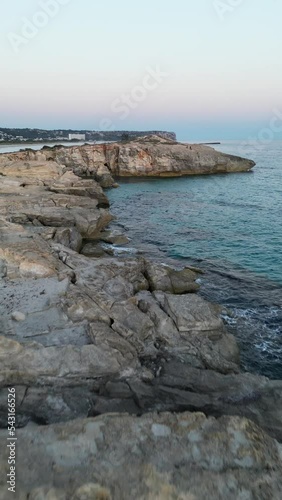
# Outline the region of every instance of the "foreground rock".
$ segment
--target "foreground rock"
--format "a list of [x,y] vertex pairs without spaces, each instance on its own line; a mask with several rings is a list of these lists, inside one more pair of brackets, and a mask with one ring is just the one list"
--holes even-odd
[[117,143],[68,147],[56,147],[52,148],[46,147],[39,151],[28,150],[18,153],[0,155],[0,174],[7,175],[15,175],[15,169],[18,169],[17,165],[20,161],[22,174],[26,173],[30,161],[37,161],[39,166],[44,169],[48,164],[54,168],[58,165],[63,166],[64,170],[70,170],[78,175],[93,176],[104,187],[114,186],[115,182],[113,176],[126,177],[131,176],[159,176],[163,177],[206,174],[241,172],[249,171],[256,165],[253,161],[238,157],[221,153],[206,145],[187,145],[157,136],[149,136],[126,142]]
[[[23,500],[51,499],[56,500],[85,500],[102,499],[126,500],[130,499],[143,500],[207,500],[269,499],[280,500],[282,493],[282,447],[251,422],[245,419],[224,417],[218,420],[207,418],[202,413],[162,414],[148,414],[140,418],[123,415],[112,415],[86,420],[80,420],[49,427],[30,426],[18,432],[17,451],[17,498]],[[7,456],[1,455],[0,479],[2,498],[8,498],[6,484]],[[2,450],[6,449],[6,431],[0,431],[0,441]]]

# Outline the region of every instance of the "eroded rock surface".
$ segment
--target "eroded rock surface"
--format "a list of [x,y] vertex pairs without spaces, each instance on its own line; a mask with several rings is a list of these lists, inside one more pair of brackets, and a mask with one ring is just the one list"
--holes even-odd
[[[110,257],[90,259],[57,243],[44,241],[44,254],[27,252],[34,259],[42,259],[48,273],[38,275],[38,264],[35,260],[36,275],[32,274],[33,268],[30,262],[30,275],[22,271],[24,244],[18,248],[19,254],[12,264],[7,260],[3,260],[5,271],[0,293],[1,303],[1,381],[3,389],[3,403],[0,411],[5,421],[5,387],[15,383],[20,389],[17,397],[22,398],[18,412],[18,423],[23,426],[30,420],[48,423],[72,418],[78,415],[86,416],[107,411],[119,411],[124,407],[129,411],[137,413],[145,410],[178,406],[174,396],[163,403],[159,386],[164,368],[177,360],[192,367],[215,369],[222,373],[238,373],[239,358],[237,345],[234,338],[226,333],[217,308],[193,294],[177,296],[160,291],[151,293],[146,276],[148,263],[143,258],[119,259]],[[192,309],[188,318],[177,310],[177,303],[171,304],[174,298]],[[191,279],[184,269],[182,279],[190,287]],[[37,235],[27,239],[29,245],[41,237]],[[15,313],[20,316],[20,321],[15,320]],[[76,395],[80,390],[81,396],[79,401]],[[166,303],[171,305],[166,310]]]
[[[116,185],[113,176],[127,177],[132,176],[159,176],[163,177],[250,171],[256,163],[247,159],[221,153],[208,146],[200,145],[190,145],[177,142],[157,136],[149,136],[120,143],[89,145],[69,147],[56,147],[52,148],[46,147],[39,151],[30,150],[17,153],[0,155],[0,174],[14,176],[20,168],[23,178],[28,171],[30,161],[37,162],[39,167],[43,170],[47,169],[47,165],[50,164],[50,171],[62,168],[83,176],[93,176],[104,187]],[[79,192],[82,187],[76,184],[71,190],[72,195],[75,189]]]
[[[85,420],[78,420],[64,424],[44,427],[30,426],[18,431],[17,458],[19,464],[17,482],[20,499],[84,500],[103,499],[126,500],[130,499],[143,500],[211,500],[266,499],[280,500],[282,491],[282,461],[281,446],[250,421],[236,417],[208,418],[202,413],[190,413],[174,414],[165,413],[160,414],[148,414],[138,418],[127,415],[111,415]],[[7,459],[1,455],[0,480],[1,490],[5,496],[6,488]],[[6,447],[6,432],[0,431],[1,449]]]

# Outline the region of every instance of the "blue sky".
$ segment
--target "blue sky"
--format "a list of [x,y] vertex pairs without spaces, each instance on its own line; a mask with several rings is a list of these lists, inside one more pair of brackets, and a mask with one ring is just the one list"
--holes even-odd
[[[270,128],[275,113],[282,111],[282,67],[281,62],[282,32],[281,28],[282,4],[279,0],[179,0],[170,1],[148,0],[138,3],[127,0],[100,2],[88,0],[14,0],[1,6],[0,30],[0,54],[1,68],[0,91],[0,126],[17,127],[109,129],[156,129],[175,130],[180,140],[200,140],[249,139]],[[279,127],[277,119],[273,135],[278,139],[282,138],[282,118]]]

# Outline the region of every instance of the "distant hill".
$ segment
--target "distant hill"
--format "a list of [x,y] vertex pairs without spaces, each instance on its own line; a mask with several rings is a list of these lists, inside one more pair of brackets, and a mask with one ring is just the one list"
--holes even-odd
[[0,142],[48,142],[65,141],[69,140],[69,134],[85,134],[85,141],[120,141],[147,135],[158,135],[164,138],[169,139],[176,140],[176,134],[172,132],[160,131],[100,131],[78,130],[67,129],[51,130],[22,128],[0,128]]

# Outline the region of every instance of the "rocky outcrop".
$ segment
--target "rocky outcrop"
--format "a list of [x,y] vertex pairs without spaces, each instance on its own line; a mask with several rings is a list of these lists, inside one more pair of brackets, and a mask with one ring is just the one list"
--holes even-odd
[[79,176],[93,176],[104,187],[109,187],[115,184],[113,177],[146,176],[156,176],[165,177],[240,172],[250,171],[255,164],[253,161],[238,157],[221,153],[205,145],[191,145],[179,143],[169,139],[162,138],[158,136],[150,136],[119,143],[65,147],[44,148],[40,151],[27,150],[19,153],[0,155],[0,174],[12,176],[19,168],[23,177],[29,166],[29,162],[37,161],[37,167],[47,171],[47,161],[50,168],[57,169],[58,165],[63,166],[63,171],[70,170]]
[[155,176],[168,177],[190,175],[199,175],[250,171],[255,164],[253,161],[238,157],[221,153],[207,146],[201,145],[190,145],[166,140],[156,137],[148,137],[123,145],[122,143],[119,148],[119,160],[115,170],[111,169],[112,174],[123,177],[126,176]]
[[[79,178],[63,160],[40,159],[41,151],[33,159],[6,155],[0,161],[0,372],[0,426],[7,426],[7,395],[9,386],[16,389],[16,421],[18,442],[18,498],[25,499],[165,498],[170,499],[281,498],[281,447],[273,438],[282,441],[282,382],[241,372],[238,346],[234,337],[227,333],[221,315],[221,308],[204,300],[197,294],[199,270],[191,268],[176,269],[150,261],[143,257],[113,257],[103,248],[104,242],[125,243],[123,236],[104,230],[111,219],[106,196],[97,180]],[[6,457],[1,466],[0,494],[5,498],[7,463]],[[7,429],[0,432],[1,449],[6,449]]]
[[[250,421],[234,417],[208,418],[202,413],[165,414],[148,414],[138,419],[128,415],[111,415],[85,420],[78,420],[65,424],[43,427],[34,426],[18,431],[17,455],[18,466],[17,485],[20,500],[52,499],[57,500],[127,500],[133,498],[137,500],[211,500],[266,499],[280,500],[282,491],[282,474],[281,445],[269,437]],[[0,472],[0,485],[6,483],[7,460],[2,453]],[[1,450],[6,449],[6,432],[0,431]],[[2,486],[0,492],[7,495],[6,486]]]

